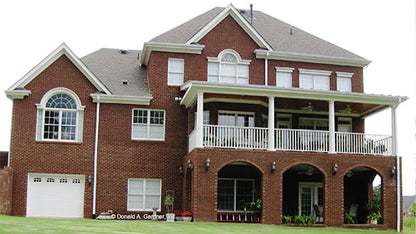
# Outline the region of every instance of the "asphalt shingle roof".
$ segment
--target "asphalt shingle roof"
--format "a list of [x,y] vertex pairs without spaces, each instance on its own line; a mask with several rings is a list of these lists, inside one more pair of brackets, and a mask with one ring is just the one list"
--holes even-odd
[[[111,49],[103,48],[92,53],[80,59],[107,88],[115,95],[140,96],[151,96],[148,83],[147,74],[147,68],[139,66],[138,55],[141,51],[135,50],[129,50],[127,54],[123,54],[117,49]],[[123,84],[122,81],[127,81],[127,85]]]
[[[300,29],[275,18],[260,11],[253,11],[253,21],[252,26],[276,52],[281,52],[310,55],[314,56],[319,55],[325,57],[333,57],[343,59],[352,59],[354,60],[369,61],[364,58],[322,39]],[[151,42],[159,42],[184,44],[186,42],[226,8],[216,7],[152,39]],[[239,10],[239,13],[250,23],[250,10]]]

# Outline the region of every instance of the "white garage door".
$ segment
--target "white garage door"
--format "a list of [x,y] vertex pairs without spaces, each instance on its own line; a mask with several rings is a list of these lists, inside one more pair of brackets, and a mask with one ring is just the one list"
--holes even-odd
[[29,174],[28,177],[27,204],[27,217],[59,218],[83,218],[84,196],[84,185],[85,175],[47,174]]

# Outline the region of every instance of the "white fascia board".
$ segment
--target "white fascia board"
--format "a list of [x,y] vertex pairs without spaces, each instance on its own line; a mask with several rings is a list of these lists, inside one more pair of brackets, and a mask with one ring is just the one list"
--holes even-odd
[[238,11],[232,4],[230,4],[212,20],[185,43],[187,44],[191,44],[195,42],[198,42],[207,34],[221,22],[229,15],[240,25],[243,29],[256,43],[259,47],[269,49],[271,52],[272,48],[263,38],[252,26]]
[[142,52],[140,56],[140,60],[139,61],[140,65],[144,65],[147,66],[150,56],[151,52],[155,51],[168,52],[182,53],[193,54],[201,54],[203,49],[205,48],[205,45],[194,44],[190,45],[184,44],[164,43],[156,42],[145,42],[143,46]]
[[330,100],[338,102],[342,102],[363,103],[381,105],[396,105],[408,99],[407,97],[378,95],[373,94],[355,93],[346,93],[335,91],[328,91],[312,90],[296,88],[281,88],[273,86],[253,85],[241,85],[225,84],[211,83],[200,81],[189,81],[182,85],[180,90],[187,90],[181,102],[181,104],[187,107],[191,106],[195,99],[197,91],[201,91],[205,93],[225,94],[238,95],[272,97],[317,100]]
[[31,93],[31,91],[29,90],[6,90],[5,92],[7,97],[12,100],[17,99],[23,99],[25,97],[30,95]]
[[93,93],[95,94],[90,94],[94,103],[98,102],[102,103],[117,104],[121,104],[142,105],[150,105],[150,103],[152,99],[152,97],[146,96],[131,96],[115,95],[111,95],[101,94]]
[[255,50],[256,58],[261,59],[265,59],[267,56],[267,59],[287,61],[301,62],[316,63],[323,64],[338,65],[347,66],[360,67],[364,67],[370,64],[372,62],[364,59],[360,60],[361,59],[352,59],[336,57],[325,56],[319,55],[314,55],[298,53],[272,51],[270,51],[259,49]]
[[70,49],[65,43],[63,43],[51,53],[37,65],[33,68],[24,76],[9,88],[8,91],[12,91],[18,88],[23,88],[34,79],[42,72],[54,62],[64,54],[86,77],[98,90],[109,94],[111,93],[105,86],[102,82],[97,79],[97,78],[82,62]]

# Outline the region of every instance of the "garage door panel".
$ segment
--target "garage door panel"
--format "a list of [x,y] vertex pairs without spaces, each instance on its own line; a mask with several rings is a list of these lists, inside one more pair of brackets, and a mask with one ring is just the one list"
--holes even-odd
[[83,218],[84,188],[85,175],[69,175],[47,174],[29,174],[28,177],[27,206],[27,216],[30,217],[67,218]]

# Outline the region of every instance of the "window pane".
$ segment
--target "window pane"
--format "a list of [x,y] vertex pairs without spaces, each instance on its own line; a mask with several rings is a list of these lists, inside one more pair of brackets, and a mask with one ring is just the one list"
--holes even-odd
[[249,82],[249,69],[248,65],[238,65],[238,77],[237,84],[248,84]]
[[128,195],[128,210],[143,210],[143,196],[141,195]]
[[329,90],[329,76],[315,75],[314,78],[314,89],[321,90]]
[[146,195],[160,195],[160,181],[158,180],[147,180],[146,183]]
[[47,101],[46,106],[48,108],[70,109],[76,109],[77,107],[74,99],[69,96],[70,95],[64,94],[55,94]]
[[234,181],[232,180],[219,180],[218,183],[218,209],[221,210],[234,210]]
[[154,139],[163,140],[164,136],[163,137],[164,130],[164,126],[156,125],[151,125],[149,131],[149,139]]
[[162,111],[151,111],[150,114],[150,124],[156,124],[163,125],[164,121],[164,112]]
[[134,138],[132,139],[146,139],[147,137],[147,125],[133,125],[132,131],[133,131],[132,137]]
[[300,74],[300,88],[307,89],[312,89],[313,87],[313,76],[308,74]]
[[44,139],[58,139],[59,123],[59,111],[45,111],[44,124]]
[[253,182],[251,181],[241,181],[237,180],[236,197],[236,201],[238,202],[236,205],[237,210],[242,210],[250,204],[247,204],[253,201],[253,193],[252,195],[253,187]]
[[292,87],[292,73],[288,72],[278,72],[276,73],[277,79],[276,85],[279,87],[284,87],[288,88]]
[[235,126],[235,115],[233,114],[223,113],[219,113],[218,120],[218,125],[227,126]]
[[183,73],[184,64],[184,60],[178,59],[169,59],[168,62],[168,68],[169,72],[182,73]]
[[337,80],[337,90],[343,92],[350,92],[352,91],[351,82],[351,78],[345,77],[338,77]]
[[159,195],[146,195],[145,204],[145,209],[148,210],[152,209],[153,208],[160,208],[160,199],[161,199]]
[[141,194],[139,195],[143,194],[143,180],[130,180],[128,181],[129,185],[128,184],[129,188],[129,194]]
[[238,62],[237,61],[237,59],[233,54],[227,53],[228,54],[224,54],[221,59],[221,62],[234,63]]

